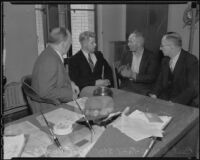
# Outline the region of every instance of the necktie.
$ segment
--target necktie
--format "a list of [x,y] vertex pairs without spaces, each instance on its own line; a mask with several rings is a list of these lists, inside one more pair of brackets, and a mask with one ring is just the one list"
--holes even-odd
[[169,62],[169,66],[172,73],[173,71],[173,61],[171,59]]
[[88,60],[90,67],[93,73],[94,65],[94,64],[91,58],[90,52],[88,55]]

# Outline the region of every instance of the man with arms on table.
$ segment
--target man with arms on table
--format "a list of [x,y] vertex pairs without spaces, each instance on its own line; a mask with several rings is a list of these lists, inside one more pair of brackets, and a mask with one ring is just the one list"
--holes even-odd
[[[38,92],[41,97],[49,99],[56,99],[60,101],[61,102],[67,102],[71,100],[74,95],[76,98],[79,93],[79,89],[75,84],[73,81],[71,81],[69,77],[65,67],[64,68],[63,55],[67,53],[71,45],[71,35],[69,31],[67,29],[63,28],[53,28],[49,35],[49,44],[45,50],[40,54],[35,63],[32,74],[32,87]],[[47,108],[48,106],[49,105],[45,104],[44,103],[43,108]],[[37,105],[36,110],[36,112],[40,110],[40,109]]]
[[96,51],[95,50],[96,46],[95,39],[95,35],[94,33],[89,31],[85,31],[80,34],[79,39],[81,46],[81,50],[78,51],[75,55],[70,58],[69,63],[69,74],[71,79],[79,86],[80,90],[87,86],[109,86],[107,87],[113,86],[113,79],[112,70],[108,63],[103,56],[102,52]]
[[163,36],[163,37],[161,41],[161,50],[162,50],[165,57],[162,62],[161,71],[157,80],[156,85],[154,89],[149,95],[153,98],[159,98],[170,101],[182,104],[189,105],[192,101],[197,95],[197,91],[195,88],[198,81],[198,62],[197,58],[193,55],[182,49],[182,41],[181,37],[178,33],[172,32],[170,32]]

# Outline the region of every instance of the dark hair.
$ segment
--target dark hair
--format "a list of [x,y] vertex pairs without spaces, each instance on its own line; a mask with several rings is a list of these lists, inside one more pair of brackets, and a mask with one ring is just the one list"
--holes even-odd
[[82,43],[82,41],[83,41],[90,38],[91,36],[91,38],[95,38],[95,33],[90,31],[86,31],[82,32],[79,36],[79,42]]
[[174,32],[168,32],[164,35],[166,39],[172,42],[173,42],[173,44],[179,47],[182,47],[182,39],[180,35],[178,33]]
[[59,28],[54,28],[50,31],[49,35],[48,40],[49,43],[58,44],[62,41],[67,40],[69,36],[67,32],[67,29],[62,27],[57,27]]

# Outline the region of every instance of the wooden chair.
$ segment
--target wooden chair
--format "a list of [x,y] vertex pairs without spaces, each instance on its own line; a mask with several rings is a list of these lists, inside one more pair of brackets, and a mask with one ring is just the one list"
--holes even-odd
[[43,103],[57,105],[61,104],[61,102],[59,100],[55,99],[49,99],[41,97],[39,95],[36,90],[34,90],[31,86],[31,84],[32,80],[31,75],[27,75],[27,76],[22,77],[22,89],[25,94],[26,95],[29,106],[31,107],[32,113],[36,113],[36,110],[33,102],[36,102],[40,104]]

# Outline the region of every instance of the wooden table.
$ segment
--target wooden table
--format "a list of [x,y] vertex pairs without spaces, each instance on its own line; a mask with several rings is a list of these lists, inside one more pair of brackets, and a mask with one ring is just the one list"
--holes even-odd
[[[116,89],[113,89],[114,94],[113,98],[115,103],[115,111],[123,110],[126,106],[130,106],[131,112],[137,109],[141,111],[146,111],[158,114],[159,115],[165,115],[172,116],[172,120],[168,126],[166,127],[164,136],[161,141],[157,141],[154,146],[150,152],[148,156],[150,157],[173,156],[180,156],[182,157],[187,156],[184,149],[187,149],[185,145],[186,142],[190,141],[192,144],[195,143],[193,148],[189,148],[193,151],[196,151],[197,141],[199,134],[198,130],[199,120],[199,109],[191,107],[173,103],[158,99],[154,99],[149,97],[136,94]],[[141,153],[139,153],[135,155],[129,155],[132,156],[140,156],[145,150],[148,146],[151,140],[150,138],[137,142],[131,143],[135,140],[127,139],[131,141],[129,145],[136,145],[142,147],[139,147]],[[35,118],[38,114],[34,114],[11,123],[17,123],[23,121],[28,120],[40,128],[45,131],[38,122]],[[100,143],[105,144],[103,143],[108,143],[106,138],[99,137],[101,138]],[[111,137],[110,141],[112,141],[112,134],[119,134],[112,130],[111,133],[106,133]],[[120,143],[115,143],[124,147],[127,145],[120,141],[121,137],[118,137]],[[107,153],[106,156],[114,157],[119,155],[114,155],[113,153],[109,155]],[[98,155],[94,155],[95,152],[87,154],[90,156],[100,156]],[[178,150],[177,147],[183,149],[183,153]],[[189,141],[187,137],[184,144],[183,142],[185,137],[189,136]],[[66,103],[58,107],[64,107],[64,105],[66,109]],[[188,156],[193,156],[192,154]],[[49,111],[53,109],[49,109]],[[192,132],[192,136],[190,135]],[[178,144],[181,143],[181,145]],[[126,146],[129,147],[131,146]]]

